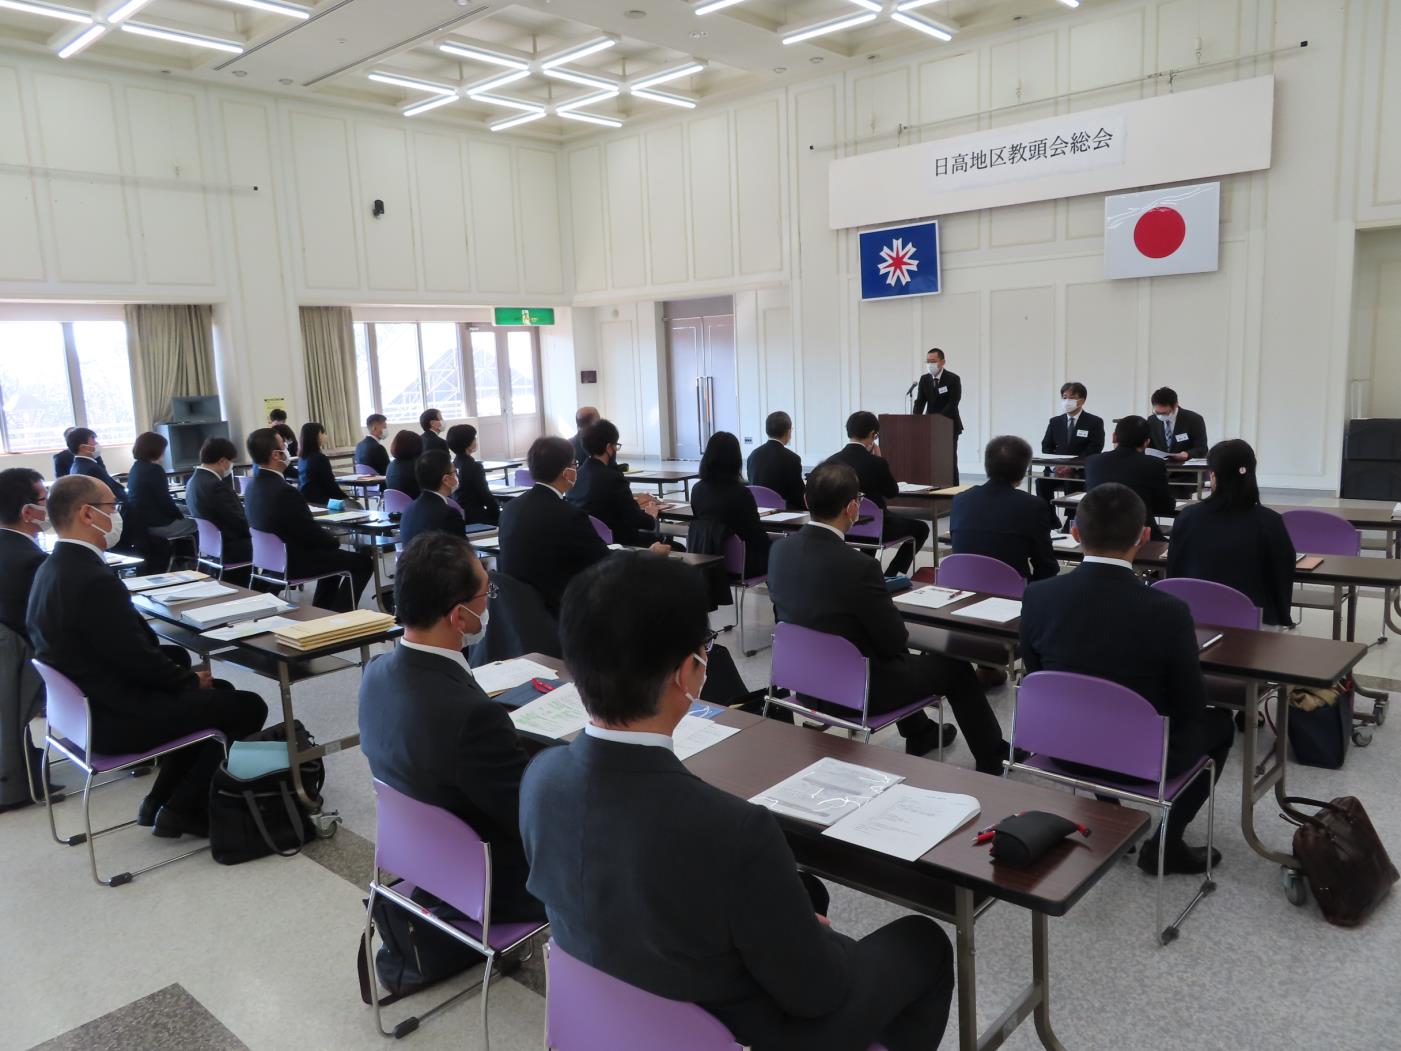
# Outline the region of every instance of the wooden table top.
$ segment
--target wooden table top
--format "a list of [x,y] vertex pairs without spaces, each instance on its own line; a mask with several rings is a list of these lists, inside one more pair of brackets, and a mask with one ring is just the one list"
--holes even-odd
[[1362,529],[1382,529],[1388,531],[1401,530],[1401,519],[1392,518],[1395,502],[1345,499],[1333,498],[1323,503],[1307,504],[1292,504],[1269,501],[1265,505],[1282,514],[1292,510],[1320,510],[1333,513],[1345,518],[1355,527]]
[[649,482],[682,481],[700,478],[698,469],[631,469],[624,474],[628,481]]
[[[1311,570],[1296,567],[1294,578],[1296,583],[1340,584],[1346,586],[1401,587],[1401,560],[1382,557],[1324,555],[1322,564]],[[1165,541],[1151,541],[1141,546],[1134,560],[1136,565],[1148,567],[1160,567],[1166,564],[1169,544]],[[1080,562],[1084,557],[1083,549],[1078,545],[1074,547],[1059,547],[1054,549],[1055,556],[1063,561]]]

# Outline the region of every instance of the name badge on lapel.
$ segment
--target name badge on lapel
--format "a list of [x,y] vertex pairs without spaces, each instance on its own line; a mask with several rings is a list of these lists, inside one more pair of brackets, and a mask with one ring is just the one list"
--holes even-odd
[[1076,438],[1086,438],[1090,436],[1088,430],[1081,429],[1076,431]]
[[1186,433],[1180,433],[1175,436],[1175,441],[1184,441],[1184,442],[1189,440],[1189,435]]
[[938,387],[937,393],[942,394],[948,394],[948,386]]

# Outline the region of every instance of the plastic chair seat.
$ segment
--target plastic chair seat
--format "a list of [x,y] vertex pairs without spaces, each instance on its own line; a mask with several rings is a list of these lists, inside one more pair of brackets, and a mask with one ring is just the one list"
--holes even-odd
[[[1125,778],[1107,771],[1099,770],[1089,772],[1084,768],[1073,765],[1067,765],[1045,756],[1033,755],[1022,761],[1021,765],[1047,773],[1089,781],[1112,790],[1138,795],[1149,800],[1157,800],[1157,782]],[[1206,766],[1208,759],[1204,755],[1181,774],[1165,778],[1163,788],[1164,798],[1170,801]]]
[[928,707],[938,706],[940,702],[939,697],[931,696],[887,712],[867,714],[866,724],[873,733],[906,717],[917,713]]
[[175,750],[206,740],[213,740],[226,743],[224,735],[216,730],[206,728],[157,745],[147,750],[126,754],[84,753],[83,749],[68,738],[55,739],[54,743],[96,773],[102,773],[142,763],[155,758],[163,753]]

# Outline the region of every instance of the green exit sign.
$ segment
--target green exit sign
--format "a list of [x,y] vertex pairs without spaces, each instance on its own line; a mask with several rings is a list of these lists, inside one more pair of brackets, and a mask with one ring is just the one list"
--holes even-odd
[[500,326],[530,326],[553,325],[555,321],[554,308],[495,308],[495,325]]

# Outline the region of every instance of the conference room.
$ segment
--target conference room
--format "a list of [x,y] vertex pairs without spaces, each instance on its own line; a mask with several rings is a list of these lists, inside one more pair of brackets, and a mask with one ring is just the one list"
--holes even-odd
[[1389,700],[1401,685],[1401,124],[1401,9],[1384,0],[0,0],[0,814],[0,1049],[470,1048],[635,1051],[1391,1047],[1401,1015],[1386,981],[1401,944],[1394,861],[1401,834]]

